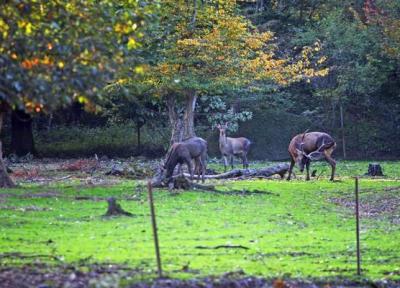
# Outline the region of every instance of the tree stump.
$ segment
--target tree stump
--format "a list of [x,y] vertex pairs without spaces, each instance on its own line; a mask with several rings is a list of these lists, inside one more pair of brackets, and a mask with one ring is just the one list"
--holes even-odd
[[107,199],[108,207],[107,213],[103,215],[107,217],[112,216],[118,216],[122,215],[127,216],[133,216],[133,214],[122,209],[122,207],[117,203],[115,198],[113,197],[111,197]]
[[370,163],[368,167],[368,173],[364,174],[366,175],[371,176],[384,176],[383,171],[382,173],[382,168],[379,163]]

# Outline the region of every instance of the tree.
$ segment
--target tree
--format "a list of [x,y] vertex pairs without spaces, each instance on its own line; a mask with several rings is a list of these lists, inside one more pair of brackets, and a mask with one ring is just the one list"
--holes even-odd
[[141,144],[141,128],[150,122],[154,123],[154,119],[161,119],[162,108],[157,99],[150,97],[146,92],[135,89],[138,86],[132,87],[127,87],[117,83],[108,85],[105,88],[106,93],[109,95],[104,103],[105,109],[104,113],[111,122],[116,122],[133,121],[136,127],[137,147],[137,152],[141,153],[142,149]]
[[[370,143],[381,141],[386,144],[391,137],[383,136],[386,129],[382,129],[383,125],[394,120],[398,114],[395,103],[388,92],[398,85],[394,79],[399,66],[396,57],[396,37],[389,37],[392,25],[396,18],[393,13],[387,14],[385,7],[390,7],[395,11],[396,1],[390,1],[380,2],[379,6],[374,1],[366,0],[353,3],[344,3],[329,11],[325,11],[321,18],[316,25],[310,25],[297,30],[298,32],[294,38],[293,45],[306,45],[313,43],[316,39],[320,39],[323,53],[327,56],[327,64],[330,68],[330,76],[313,82],[309,91],[311,104],[307,109],[319,123],[321,127],[329,126],[334,130],[336,125],[342,137],[342,143],[344,147],[344,136],[353,137],[351,143],[348,148],[365,153],[373,153],[374,149]],[[384,117],[391,120],[383,121]],[[383,124],[376,125],[377,121]],[[347,120],[349,125],[344,125]],[[384,147],[376,144],[375,149],[379,146]]]
[[[130,64],[127,56],[131,49],[137,48],[140,35],[139,27],[143,25],[144,17],[151,12],[152,6],[144,4],[140,7],[137,1],[123,1],[116,4],[112,0],[88,1],[49,1],[25,2],[11,0],[0,3],[0,95],[1,103],[0,120],[8,110],[18,110],[31,114],[50,111],[58,107],[71,104],[74,100],[84,104],[87,109],[93,110],[97,108],[94,101],[99,96],[99,92],[107,82],[111,82],[115,76],[116,69]],[[4,177],[0,177],[0,187],[9,186]]]
[[198,97],[202,95],[217,95],[222,96],[228,92],[236,91],[240,88],[255,85],[259,82],[268,80],[283,85],[299,80],[327,74],[327,69],[316,70],[312,68],[313,64],[310,58],[314,50],[309,47],[304,50],[299,60],[277,58],[275,54],[277,47],[273,44],[274,36],[271,32],[260,33],[251,23],[242,16],[238,14],[236,1],[231,0],[219,1],[211,1],[198,6],[196,2],[181,1],[165,1],[160,17],[159,47],[157,52],[159,56],[154,62],[147,64],[146,69],[144,83],[151,87],[154,93],[164,100],[168,109],[170,121],[172,129],[171,142],[175,142],[195,135],[194,122],[194,114]]

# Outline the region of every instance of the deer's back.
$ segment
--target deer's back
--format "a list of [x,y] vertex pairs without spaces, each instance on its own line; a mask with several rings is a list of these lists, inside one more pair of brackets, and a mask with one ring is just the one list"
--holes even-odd
[[222,151],[228,154],[240,154],[248,151],[250,144],[250,140],[244,137],[240,137],[236,138],[227,137],[227,140],[224,146],[226,146],[221,149],[226,151]]
[[[297,149],[301,150],[302,149],[307,153],[310,153],[316,150],[322,145],[323,141],[325,142],[323,143],[331,143],[329,142],[335,143],[334,139],[328,134],[323,132],[308,132],[304,137],[304,133],[296,135],[291,141],[289,145],[289,153],[292,154],[296,155],[297,153]],[[302,143],[304,143],[302,148],[301,146]]]
[[194,137],[187,139],[181,143],[188,151],[189,152],[191,157],[194,158],[198,157],[204,153],[208,152],[207,151],[207,142],[203,139],[199,137]]

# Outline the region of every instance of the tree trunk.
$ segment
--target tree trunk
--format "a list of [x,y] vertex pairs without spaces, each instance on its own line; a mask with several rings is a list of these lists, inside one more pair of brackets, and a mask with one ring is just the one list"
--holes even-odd
[[137,133],[137,149],[139,152],[140,154],[141,148],[141,126],[142,128],[141,124],[137,123],[136,125]]
[[176,99],[173,95],[167,95],[166,101],[170,123],[172,128],[171,139],[170,143],[172,144],[177,142],[181,142],[182,140],[187,138],[196,136],[194,126],[194,112],[197,99],[197,95],[194,91],[190,91],[187,95],[185,99],[185,104],[184,108],[183,117],[178,111],[178,105]]
[[340,104],[340,111],[341,125],[342,147],[343,155],[343,159],[346,159],[346,152],[345,137],[344,122],[343,107],[341,102]]
[[23,111],[13,111],[12,114],[11,124],[12,130],[11,141],[12,151],[19,156],[23,156],[29,153],[35,154],[33,135],[32,128],[32,120],[31,116]]
[[176,109],[177,104],[176,101],[175,97],[172,95],[167,95],[166,102],[167,105],[170,124],[172,129],[171,134],[170,144],[172,145],[174,143],[182,141],[183,138],[182,119],[180,119],[179,114]]
[[196,22],[197,14],[197,0],[193,0],[193,11],[191,23],[192,28],[194,28]]
[[[12,179],[9,176],[7,172],[7,169],[4,163],[3,158],[2,147],[2,143],[0,140],[0,188],[7,188],[14,187],[16,186]],[[3,125],[3,121],[5,114],[5,112],[4,111],[0,111],[0,132],[1,132]]]
[[300,6],[300,14],[299,18],[300,22],[303,22],[303,17],[305,6],[304,0],[302,0]]
[[196,136],[194,128],[194,114],[197,97],[196,92],[189,92],[186,98],[185,108],[183,120],[183,137],[184,139]]

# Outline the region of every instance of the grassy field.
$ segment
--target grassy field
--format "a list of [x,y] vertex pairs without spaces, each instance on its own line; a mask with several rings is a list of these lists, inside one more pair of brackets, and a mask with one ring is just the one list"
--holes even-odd
[[[163,267],[167,274],[173,277],[190,278],[208,275],[220,275],[229,271],[243,271],[247,274],[268,277],[311,278],[354,277],[356,271],[355,244],[355,225],[353,208],[354,184],[352,177],[367,172],[368,162],[340,162],[338,166],[338,180],[333,183],[328,181],[329,169],[323,162],[313,165],[319,177],[307,183],[299,172],[296,179],[289,182],[279,179],[234,181],[230,180],[214,182],[219,192],[190,191],[173,193],[163,190],[155,190],[155,198]],[[42,185],[22,183],[20,188],[0,191],[0,265],[4,267],[39,262],[52,264],[75,263],[79,265],[91,263],[107,263],[122,264],[140,269],[144,275],[154,275],[155,263],[147,194],[142,181],[124,180],[117,184],[96,186],[88,185],[73,180],[54,184]],[[360,180],[362,212],[361,229],[363,277],[372,280],[385,279],[400,280],[400,162],[381,162],[386,176],[382,178],[364,178]],[[111,196],[118,198],[123,208],[133,213],[135,217],[116,217],[108,219],[103,217],[107,205],[104,199]],[[218,164],[210,164],[212,168],[218,170],[223,168]],[[267,163],[256,163],[263,167]]]

